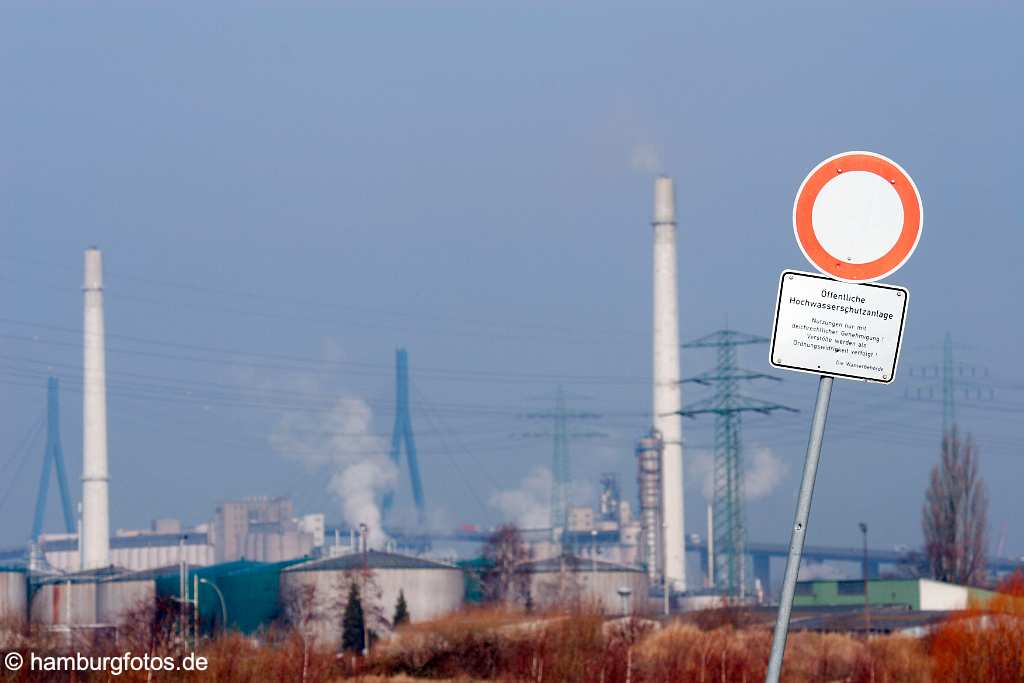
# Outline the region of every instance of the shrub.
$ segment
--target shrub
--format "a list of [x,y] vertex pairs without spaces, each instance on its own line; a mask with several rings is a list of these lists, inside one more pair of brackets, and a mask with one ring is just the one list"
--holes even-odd
[[937,681],[955,681],[959,683],[1024,681],[1024,576],[1019,571],[999,585],[995,598],[983,603],[977,602],[964,612],[952,614],[933,636],[931,643],[934,676]]

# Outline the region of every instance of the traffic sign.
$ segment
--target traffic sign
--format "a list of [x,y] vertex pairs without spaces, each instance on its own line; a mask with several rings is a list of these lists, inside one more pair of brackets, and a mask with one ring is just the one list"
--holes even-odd
[[837,279],[852,282],[869,282],[884,278],[902,266],[913,253],[920,239],[923,223],[923,206],[915,183],[901,166],[881,155],[863,150],[836,155],[822,162],[809,173],[799,188],[793,207],[793,226],[798,245],[809,262],[821,273]]
[[884,383],[891,383],[895,376],[908,303],[909,293],[905,288],[878,284],[864,284],[839,281],[816,274],[785,270],[781,275],[770,349],[770,362],[775,367],[824,375]]
[[769,683],[779,682],[819,461],[834,378],[843,377],[890,384],[895,377],[909,295],[905,288],[873,283],[899,269],[913,253],[920,238],[923,221],[922,201],[913,180],[897,163],[872,152],[849,152],[828,158],[811,171],[800,186],[793,207],[793,224],[797,242],[806,257],[822,275],[788,270],[781,274],[770,351],[772,366],[820,375],[786,567],[765,680]]

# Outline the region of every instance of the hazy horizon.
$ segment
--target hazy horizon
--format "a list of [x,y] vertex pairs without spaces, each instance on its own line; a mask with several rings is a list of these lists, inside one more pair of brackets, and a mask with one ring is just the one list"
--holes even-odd
[[[32,431],[45,410],[46,376],[62,379],[62,438],[73,498],[81,497],[81,250],[95,243],[104,253],[112,529],[145,527],[158,516],[205,522],[221,500],[257,495],[291,495],[298,511],[343,521],[346,483],[333,478],[349,464],[386,453],[394,415],[394,351],[409,349],[413,418],[431,525],[493,524],[521,507],[524,519],[546,504],[552,442],[523,436],[546,429],[523,415],[550,407],[556,386],[566,387],[572,407],[602,415],[583,426],[607,436],[572,443],[572,469],[579,499],[595,504],[600,472],[614,472],[635,507],[634,441],[649,427],[652,185],[659,172],[675,178],[679,219],[681,339],[690,340],[723,327],[769,336],[778,275],[784,268],[811,270],[794,242],[789,215],[797,186],[813,165],[836,152],[863,148],[893,157],[914,177],[924,201],[924,232],[914,258],[888,281],[912,292],[899,377],[890,387],[837,381],[807,542],[843,546],[860,543],[859,521],[869,524],[871,546],[921,545],[920,512],[929,470],[939,457],[941,410],[942,337],[949,331],[974,388],[957,396],[958,424],[978,442],[990,499],[990,550],[1024,556],[1024,528],[1014,525],[1023,442],[1015,421],[1024,411],[1024,364],[1015,350],[1024,333],[1015,305],[1023,281],[1013,256],[1022,243],[1015,184],[1021,176],[1019,7],[916,8],[876,4],[853,7],[624,8],[613,5],[456,5],[230,10],[5,9],[0,24],[0,83],[9,96],[0,113],[0,212],[6,247],[0,254],[0,407],[1,547],[19,545],[29,536],[43,451]],[[783,542],[788,538],[814,395],[814,378],[770,369],[765,345],[740,350],[740,364],[784,379],[745,386],[742,393],[799,408],[800,414],[745,417],[743,437],[750,475],[747,520],[751,540]],[[687,532],[704,534],[704,484],[714,437],[712,418],[686,419]],[[684,377],[713,367],[713,351],[684,350]],[[399,520],[410,520],[411,498],[405,472],[398,473]],[[46,530],[61,531],[56,487],[51,485]],[[706,389],[685,385],[684,404],[708,396]]]

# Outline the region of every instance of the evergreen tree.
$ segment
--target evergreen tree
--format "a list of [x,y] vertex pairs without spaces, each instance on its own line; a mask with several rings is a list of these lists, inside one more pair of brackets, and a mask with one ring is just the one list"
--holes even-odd
[[395,609],[394,616],[392,622],[394,629],[410,621],[410,616],[404,595],[404,591],[400,590]]
[[360,653],[365,649],[364,633],[365,625],[363,608],[358,587],[356,582],[352,582],[344,612],[343,620],[342,649],[349,652]]

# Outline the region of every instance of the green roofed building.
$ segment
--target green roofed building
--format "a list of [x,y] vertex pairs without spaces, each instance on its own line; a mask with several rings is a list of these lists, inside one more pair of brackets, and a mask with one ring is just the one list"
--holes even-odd
[[[884,606],[901,607],[914,611],[950,611],[966,609],[970,604],[982,604],[994,595],[991,591],[941,582],[928,579],[877,579],[867,581],[867,603],[872,606]],[[794,599],[794,607],[822,607],[863,606],[865,602],[865,582],[859,579],[851,580],[823,580],[801,581],[797,583]]]
[[[226,612],[227,627],[249,634],[272,624],[281,617],[280,573],[288,567],[308,561],[308,557],[274,563],[239,560],[201,567],[189,566],[186,579],[185,599],[194,600],[197,587],[202,632],[209,634],[223,629]],[[135,573],[134,577],[149,576],[155,580],[157,597],[173,600],[181,598],[181,575],[179,566],[171,566]]]

